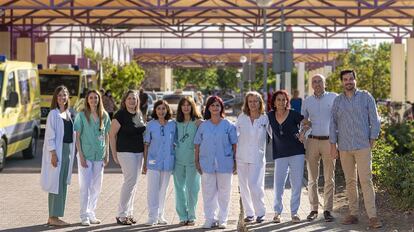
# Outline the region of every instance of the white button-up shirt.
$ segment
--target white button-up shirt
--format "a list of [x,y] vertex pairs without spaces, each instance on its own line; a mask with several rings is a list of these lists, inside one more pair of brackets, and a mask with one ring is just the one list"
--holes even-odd
[[237,131],[238,137],[238,141],[236,159],[238,162],[249,163],[261,163],[265,162],[266,140],[266,136],[268,128],[269,122],[267,115],[262,115],[252,123],[249,116],[242,113],[238,118],[236,124]]

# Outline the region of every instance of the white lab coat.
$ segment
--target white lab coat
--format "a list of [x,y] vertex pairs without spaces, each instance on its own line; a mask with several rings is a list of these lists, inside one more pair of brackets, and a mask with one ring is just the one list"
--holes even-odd
[[[52,109],[49,113],[47,118],[42,157],[41,178],[41,186],[44,191],[55,194],[59,194],[59,176],[61,167],[61,163],[60,161],[55,169],[51,163],[51,155],[50,151],[55,150],[59,161],[61,160],[62,154],[63,141],[64,131],[64,125],[58,109]],[[73,142],[70,147],[70,161],[67,179],[67,184],[69,185],[71,181],[71,177],[74,159],[75,147],[75,131],[73,134]]]

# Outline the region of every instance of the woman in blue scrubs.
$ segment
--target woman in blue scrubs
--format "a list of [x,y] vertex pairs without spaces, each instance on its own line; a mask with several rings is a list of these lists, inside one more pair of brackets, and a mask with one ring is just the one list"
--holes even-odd
[[204,209],[205,222],[202,228],[212,228],[218,224],[219,228],[223,229],[227,227],[227,223],[229,208],[232,178],[232,173],[236,171],[235,157],[237,145],[237,138],[236,127],[228,120],[224,118],[224,105],[222,99],[217,96],[211,96],[207,101],[204,117],[206,121],[202,123],[197,131],[194,141],[195,147],[195,162],[197,170],[201,175],[201,180]]
[[153,225],[160,224],[164,225],[168,223],[164,217],[164,213],[165,199],[170,177],[173,172],[175,155],[174,144],[176,134],[176,125],[175,121],[171,120],[171,110],[167,102],[163,100],[158,100],[154,105],[154,109],[152,115],[153,120],[148,123],[147,126],[144,138],[144,163],[142,173],[147,174],[148,180],[148,188],[147,192],[148,210],[149,215],[147,225]]

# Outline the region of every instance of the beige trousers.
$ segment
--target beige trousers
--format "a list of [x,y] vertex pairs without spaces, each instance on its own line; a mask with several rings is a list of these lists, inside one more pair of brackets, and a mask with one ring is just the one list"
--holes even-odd
[[377,216],[375,202],[375,194],[373,186],[372,177],[372,166],[371,162],[372,160],[370,147],[365,149],[350,151],[340,151],[340,156],[342,168],[345,176],[346,186],[347,195],[349,203],[350,214],[357,216],[359,212],[359,199],[357,183],[357,172],[359,179],[363,195],[365,208],[367,212],[369,218],[375,217]]
[[330,145],[329,140],[320,140],[309,138],[306,143],[306,155],[305,157],[307,165],[308,175],[308,184],[309,200],[311,207],[311,211],[318,211],[319,200],[318,197],[318,184],[320,165],[320,160],[322,157],[324,176],[324,211],[333,211],[333,201],[334,191],[335,181],[334,183],[335,175],[335,160],[331,158],[330,153]]

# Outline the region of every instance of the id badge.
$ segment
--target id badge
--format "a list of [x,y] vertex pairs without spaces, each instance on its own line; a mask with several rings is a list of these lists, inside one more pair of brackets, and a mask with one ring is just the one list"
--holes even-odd
[[103,135],[101,135],[97,138],[101,141],[105,141],[103,140],[105,139]]

